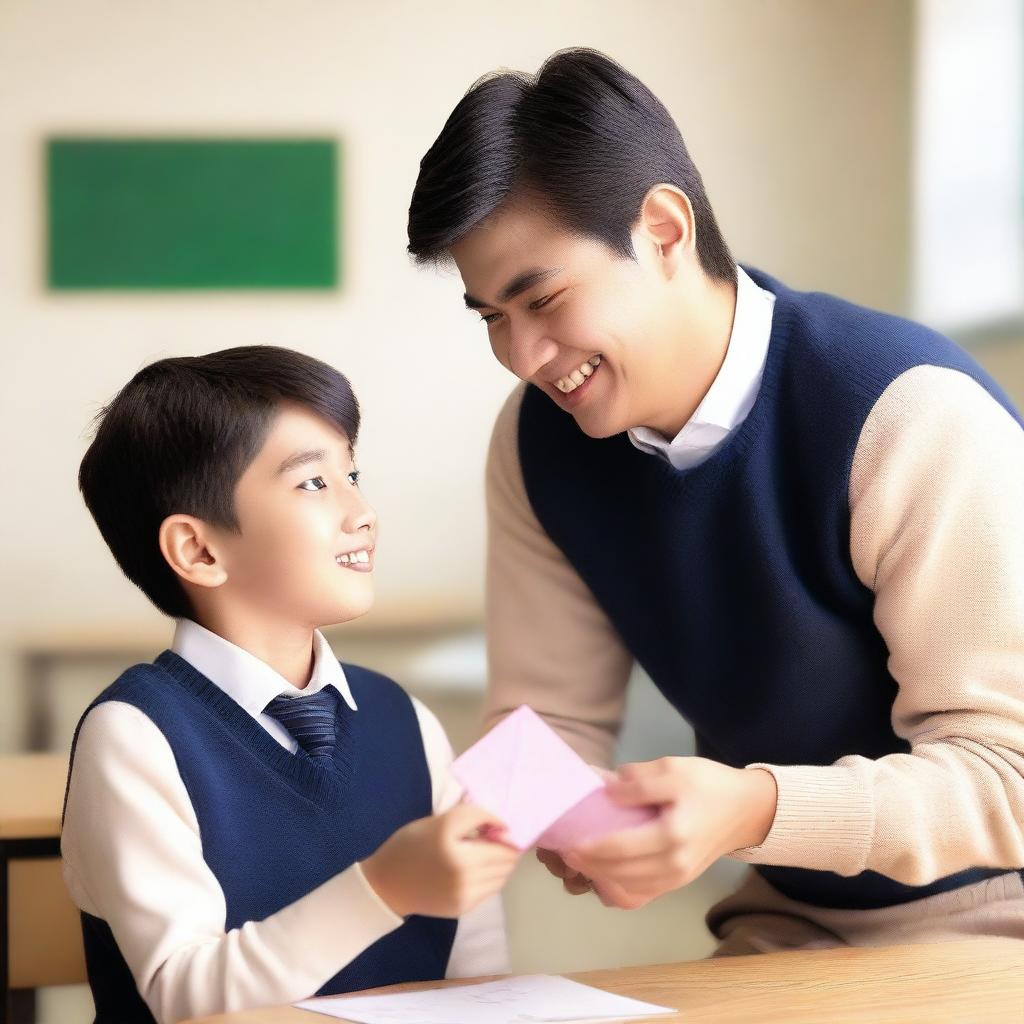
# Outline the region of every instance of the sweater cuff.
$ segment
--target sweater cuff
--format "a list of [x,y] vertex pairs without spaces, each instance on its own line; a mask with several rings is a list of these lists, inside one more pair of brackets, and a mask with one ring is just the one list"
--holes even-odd
[[402,925],[405,919],[393,911],[390,907],[379,895],[369,882],[363,871],[361,862],[355,862],[349,870],[358,878],[360,887],[365,893],[368,904],[372,904],[376,909],[372,913],[367,906],[367,918],[377,919],[382,927],[387,922],[389,931]]
[[849,877],[864,870],[868,859],[874,827],[874,809],[870,781],[852,765],[808,766],[782,766],[753,762],[745,767],[765,769],[775,777],[778,791],[778,801],[773,823],[764,841],[759,845],[734,851],[728,855],[734,859],[752,863],[832,871]]

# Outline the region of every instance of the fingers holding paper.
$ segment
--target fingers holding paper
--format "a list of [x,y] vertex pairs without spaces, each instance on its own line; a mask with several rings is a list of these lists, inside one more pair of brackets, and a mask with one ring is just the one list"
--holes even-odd
[[416,820],[400,828],[361,864],[364,876],[381,899],[399,916],[414,914],[442,917],[459,917],[500,891],[521,857],[521,851],[491,837],[500,833],[505,824],[494,815],[470,803],[459,803],[444,813]]
[[621,766],[615,779],[607,782],[607,795],[621,807],[657,806],[658,814],[652,821],[580,844],[562,855],[567,866],[592,879],[595,890],[605,904],[631,910],[696,879],[720,856],[763,842],[773,822],[777,797],[774,778],[762,769],[736,769],[700,757],[672,757]]

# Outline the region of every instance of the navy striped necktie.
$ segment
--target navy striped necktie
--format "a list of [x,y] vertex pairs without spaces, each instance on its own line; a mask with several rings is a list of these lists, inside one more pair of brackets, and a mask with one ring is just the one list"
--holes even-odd
[[265,713],[279,721],[295,739],[301,748],[315,761],[328,764],[332,759],[335,743],[336,727],[339,721],[340,696],[333,686],[327,685],[318,692],[307,696],[293,697],[277,696],[265,707]]

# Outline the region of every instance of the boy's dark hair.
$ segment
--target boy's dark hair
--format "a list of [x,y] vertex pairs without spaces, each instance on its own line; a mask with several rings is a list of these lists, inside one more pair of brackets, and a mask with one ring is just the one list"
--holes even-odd
[[80,465],[78,483],[86,504],[121,569],[161,611],[172,617],[191,617],[194,612],[177,575],[162,556],[158,541],[160,523],[169,515],[181,512],[234,532],[240,529],[234,506],[234,489],[243,472],[259,453],[281,402],[299,403],[334,424],[355,447],[360,421],[358,403],[345,376],[319,359],[275,346],[244,346],[200,356],[161,359],[140,370],[97,415],[98,429]]
[[408,249],[419,263],[444,260],[450,247],[515,192],[540,200],[569,231],[600,240],[621,257],[635,259],[630,234],[647,191],[661,182],[676,185],[689,197],[694,212],[697,254],[705,274],[716,280],[735,281],[735,264],[720,231],[697,168],[691,160],[677,126],[661,102],[639,80],[606,55],[590,49],[572,48],[549,56],[535,77],[511,70],[483,77],[460,100],[421,163],[409,210]]

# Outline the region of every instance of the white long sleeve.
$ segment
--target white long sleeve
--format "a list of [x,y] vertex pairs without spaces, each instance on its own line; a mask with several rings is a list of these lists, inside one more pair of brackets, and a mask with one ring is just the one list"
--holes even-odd
[[[78,908],[107,922],[146,1003],[159,1024],[168,1024],[186,1018],[308,998],[357,955],[403,923],[370,887],[357,863],[264,920],[225,931],[226,906],[223,891],[203,857],[198,823],[168,742],[152,721],[132,705],[110,700],[91,710],[79,732],[62,836],[63,876]],[[449,977],[502,972],[508,969],[501,900],[496,897],[460,919],[449,963]],[[451,747],[437,719],[421,702],[414,700],[431,774],[434,811],[459,799],[449,782]]]

